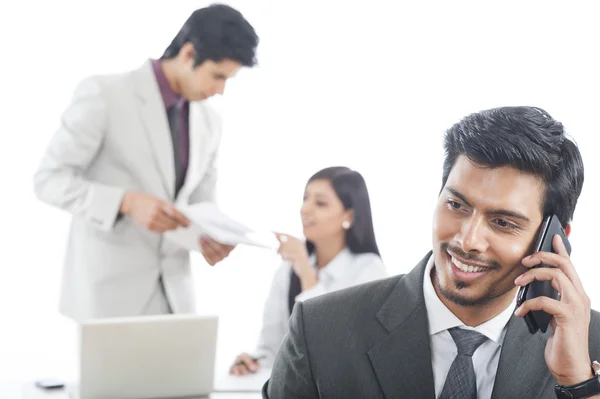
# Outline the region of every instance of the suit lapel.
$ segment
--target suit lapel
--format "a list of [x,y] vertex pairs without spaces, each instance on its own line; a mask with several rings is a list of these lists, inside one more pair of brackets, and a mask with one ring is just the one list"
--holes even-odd
[[508,323],[506,336],[503,341],[499,363],[491,399],[518,398],[523,397],[523,393],[527,393],[527,397],[534,399],[540,397],[545,386],[551,377],[544,358],[544,350],[551,330],[544,334],[538,333],[534,335],[530,334],[524,321],[520,317],[512,316]]
[[421,262],[418,266],[400,280],[376,315],[379,321],[389,333],[387,337],[372,348],[368,354],[378,380],[387,398],[402,398],[406,397],[423,398],[435,398],[427,315],[423,293],[423,276],[431,251]]
[[[375,316],[390,334],[371,348],[368,354],[378,380],[386,397],[390,398],[404,397],[435,398],[427,313],[423,293],[423,276],[431,251],[410,273],[400,279],[388,298]],[[526,391],[528,398],[536,399],[540,397],[551,376],[544,359],[545,346],[550,333],[530,335],[523,319],[512,316],[508,324],[503,344],[491,399],[520,398]]]
[[149,61],[141,68],[135,72],[135,81],[136,89],[140,102],[139,107],[140,115],[144,125],[147,136],[152,148],[156,166],[161,177],[164,189],[168,197],[172,199],[174,195],[175,176],[173,146],[170,133],[170,129],[162,96],[152,68],[151,62]]

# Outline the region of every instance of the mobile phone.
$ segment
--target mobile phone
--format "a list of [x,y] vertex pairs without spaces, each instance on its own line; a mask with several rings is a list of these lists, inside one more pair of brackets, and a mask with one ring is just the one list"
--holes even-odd
[[[534,248],[534,253],[540,251],[556,253],[552,244],[553,237],[557,234],[561,237],[569,255],[571,254],[571,247],[561,223],[556,215],[548,215],[544,219],[539,231],[537,239]],[[560,300],[560,295],[557,290],[552,287],[551,281],[534,281],[524,286],[520,287],[517,298],[517,307],[521,306],[522,302],[541,296],[546,296],[556,300]],[[530,311],[523,317],[530,333],[534,334],[539,331],[545,333],[553,316],[543,311]],[[554,267],[541,264],[533,267],[535,268],[544,267]]]
[[41,389],[50,390],[57,389],[61,389],[65,386],[64,382],[58,380],[52,379],[47,379],[43,380],[39,380],[35,382],[35,386]]

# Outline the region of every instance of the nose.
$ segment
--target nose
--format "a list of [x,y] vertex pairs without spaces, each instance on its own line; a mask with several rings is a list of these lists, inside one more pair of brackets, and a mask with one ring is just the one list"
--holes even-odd
[[484,218],[474,215],[471,217],[464,220],[460,233],[455,238],[457,242],[461,247],[463,251],[473,253],[484,253],[488,248],[488,242],[486,236],[486,223]]
[[310,213],[312,211],[312,207],[309,201],[304,201],[303,206],[302,204],[300,212],[302,217],[307,217]]

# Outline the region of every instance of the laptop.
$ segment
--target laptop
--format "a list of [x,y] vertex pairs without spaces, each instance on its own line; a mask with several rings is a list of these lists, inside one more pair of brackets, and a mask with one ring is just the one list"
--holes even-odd
[[71,396],[76,399],[136,399],[201,397],[209,395],[213,389],[214,379],[218,316],[185,315],[165,315],[100,319],[80,323],[79,350],[80,377],[79,383],[69,389]]

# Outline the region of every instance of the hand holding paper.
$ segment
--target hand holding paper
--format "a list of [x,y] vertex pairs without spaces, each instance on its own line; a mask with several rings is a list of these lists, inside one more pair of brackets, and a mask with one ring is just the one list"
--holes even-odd
[[208,264],[212,266],[221,261],[228,256],[235,247],[235,245],[228,245],[220,243],[207,236],[202,236],[204,237],[200,237],[200,246],[204,257]]
[[[214,249],[216,253],[229,253],[237,244],[244,244],[276,250],[280,244],[272,232],[259,233],[225,215],[214,203],[205,202],[182,207],[178,210],[190,220],[190,224],[186,227],[181,227],[164,233],[165,238],[187,249],[201,251],[206,255],[205,251]],[[204,244],[200,242],[201,237],[209,237],[212,239]],[[211,243],[224,244],[214,248]]]

